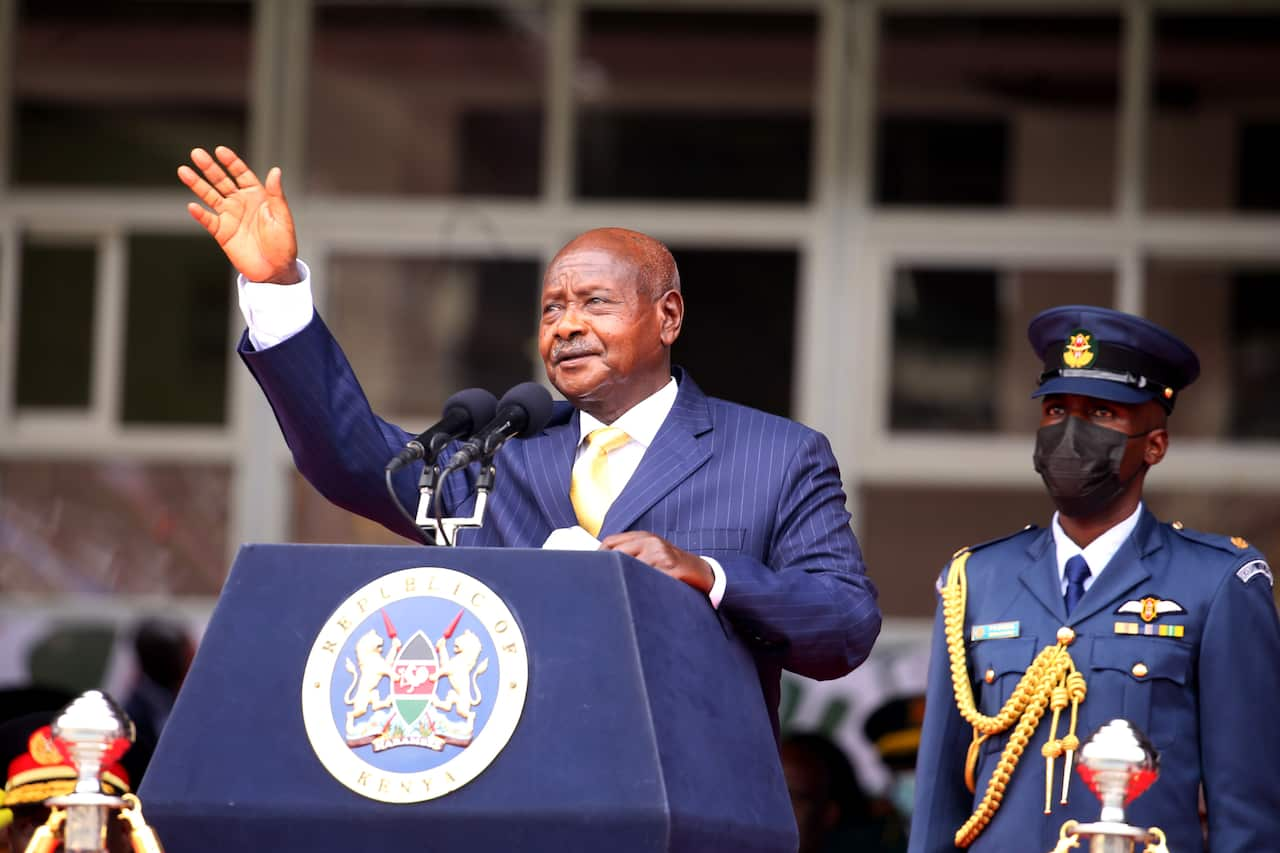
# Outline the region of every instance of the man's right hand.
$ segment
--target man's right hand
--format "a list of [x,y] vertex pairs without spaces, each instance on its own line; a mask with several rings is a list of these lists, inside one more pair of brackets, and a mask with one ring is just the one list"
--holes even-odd
[[212,234],[234,267],[249,281],[292,284],[302,280],[297,264],[297,246],[292,217],[282,189],[281,170],[277,167],[270,168],[264,185],[235,152],[220,145],[215,150],[217,161],[202,148],[193,149],[190,157],[204,177],[186,165],[179,167],[177,176],[207,207],[192,202],[188,204],[188,212]]

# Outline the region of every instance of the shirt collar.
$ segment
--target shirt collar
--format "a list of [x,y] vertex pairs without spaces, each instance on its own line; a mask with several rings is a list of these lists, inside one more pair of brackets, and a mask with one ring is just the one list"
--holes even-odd
[[1082,555],[1090,568],[1091,576],[1096,577],[1109,563],[1137,526],[1143,509],[1141,500],[1132,514],[1106,531],[1083,549],[1068,536],[1061,526],[1058,513],[1053,514],[1052,529],[1055,542],[1059,578],[1065,577],[1065,564],[1073,556],[1078,554]]
[[678,385],[674,377],[659,390],[635,405],[612,423],[607,425],[584,411],[580,411],[580,442],[591,432],[605,426],[611,426],[624,430],[632,440],[647,448],[652,442],[674,405],[678,392]]

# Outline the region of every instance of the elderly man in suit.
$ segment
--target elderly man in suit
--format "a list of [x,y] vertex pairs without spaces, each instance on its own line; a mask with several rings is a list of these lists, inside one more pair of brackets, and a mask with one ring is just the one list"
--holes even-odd
[[[569,402],[556,405],[549,425],[537,435],[510,441],[498,452],[499,479],[489,501],[484,528],[460,533],[461,545],[540,547],[554,531],[579,526],[600,539],[600,547],[625,553],[700,591],[751,647],[776,733],[780,668],[817,678],[840,677],[865,660],[880,629],[880,613],[852,531],[836,461],[823,435],[788,420],[705,396],[686,373],[670,364],[670,349],[681,330],[685,307],[676,266],[665,245],[638,232],[611,228],[592,230],[572,240],[554,258],[544,276],[538,344],[549,379]],[[189,211],[215,238],[240,274],[241,303],[249,327],[239,352],[268,397],[301,472],[328,499],[414,539],[418,534],[383,491],[382,467],[410,435],[374,415],[343,354],[312,307],[307,267],[297,259],[295,232],[277,167],[262,182],[232,150],[218,147],[214,156],[199,148],[177,174],[204,204],[189,204]],[[467,514],[473,505],[474,466],[463,478],[450,478],[440,487],[446,513]],[[418,469],[398,483],[405,503],[413,503]]]

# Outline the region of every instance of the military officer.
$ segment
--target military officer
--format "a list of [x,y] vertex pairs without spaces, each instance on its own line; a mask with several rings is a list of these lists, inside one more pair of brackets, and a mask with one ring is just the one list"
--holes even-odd
[[[1143,504],[1142,493],[1146,473],[1164,458],[1170,441],[1166,421],[1180,393],[1199,373],[1198,358],[1180,339],[1142,318],[1096,307],[1066,306],[1040,313],[1029,325],[1030,342],[1045,364],[1036,392],[1042,411],[1033,460],[1058,510],[1046,529],[1031,528],[957,553],[939,580],[940,606],[935,626],[910,845],[912,853],[947,851],[1050,851],[1065,820],[1097,820],[1101,806],[1069,765],[1082,741],[1110,719],[1123,718],[1146,733],[1160,754],[1161,777],[1127,810],[1129,824],[1164,829],[1172,853],[1280,850],[1280,634],[1269,566],[1245,539],[1197,532],[1178,522],[1160,523]],[[1207,813],[1207,840],[1197,811],[1202,791]]]

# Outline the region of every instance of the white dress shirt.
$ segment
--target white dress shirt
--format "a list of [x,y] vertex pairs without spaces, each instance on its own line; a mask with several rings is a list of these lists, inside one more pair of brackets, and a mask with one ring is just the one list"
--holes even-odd
[[1065,567],[1068,560],[1078,554],[1083,556],[1090,569],[1090,574],[1082,584],[1087,591],[1135,529],[1144,506],[1140,502],[1132,514],[1106,531],[1083,549],[1066,534],[1059,521],[1059,514],[1055,512],[1052,522],[1052,530],[1055,542],[1058,571],[1062,593],[1066,594],[1067,583]]
[[[673,407],[678,393],[678,384],[673,377],[661,389],[638,403],[610,424],[606,424],[584,411],[580,411],[580,438],[575,457],[575,462],[582,457],[587,447],[586,436],[595,430],[607,426],[617,427],[627,433],[630,441],[606,455],[606,463],[611,494],[615,497],[620,494],[638,467],[643,456]],[[711,567],[714,577],[713,585],[708,595],[713,607],[717,608],[723,596],[727,581],[723,568],[716,560],[702,555],[703,560]]]
[[[256,350],[266,349],[293,337],[311,322],[314,309],[309,267],[302,261],[297,260],[301,281],[288,286],[248,281],[242,274],[237,277],[239,305],[247,326],[249,340]],[[678,392],[677,383],[673,377],[664,387],[633,407],[611,425],[625,430],[631,441],[606,456],[611,489],[614,496],[620,493],[639,465],[642,458],[673,406]],[[717,560],[703,556],[715,575],[713,586],[707,597],[717,609],[726,588],[726,575]],[[586,447],[585,436],[593,430],[606,425],[585,412],[580,412],[580,439],[575,460],[582,455]]]

